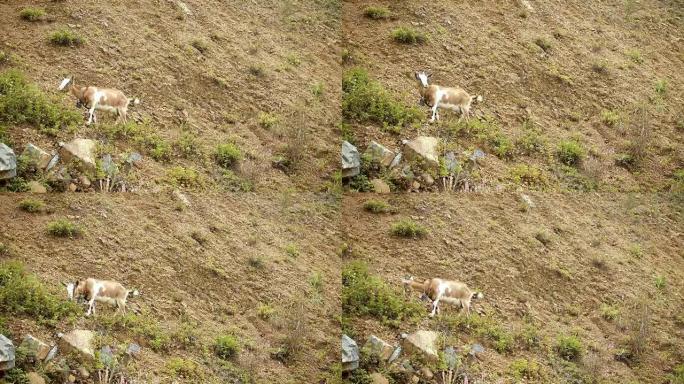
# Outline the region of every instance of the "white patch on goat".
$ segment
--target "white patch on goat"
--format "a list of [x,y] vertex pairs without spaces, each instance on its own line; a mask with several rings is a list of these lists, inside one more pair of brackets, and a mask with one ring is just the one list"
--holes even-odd
[[68,295],[69,300],[73,300],[74,298],[75,283],[68,283],[66,287]]
[[420,80],[423,87],[428,87],[428,79],[427,74],[426,74],[423,72],[419,72],[418,74],[419,80]]
[[59,90],[61,91],[62,90],[66,87],[71,80],[70,78],[66,78],[64,79],[63,79],[58,89]]

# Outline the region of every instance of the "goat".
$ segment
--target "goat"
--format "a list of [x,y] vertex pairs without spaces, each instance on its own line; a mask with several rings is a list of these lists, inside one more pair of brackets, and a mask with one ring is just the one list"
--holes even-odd
[[69,299],[73,301],[83,297],[88,301],[89,308],[86,314],[88,316],[95,313],[95,301],[105,302],[117,306],[117,313],[120,309],[125,315],[126,303],[129,293],[136,297],[140,293],[136,290],[127,290],[119,283],[114,281],[100,280],[91,278],[86,279],[67,284],[67,290]]
[[79,87],[75,85],[74,77],[71,76],[64,79],[58,88],[61,92],[70,83],[69,91],[73,96],[77,98],[77,107],[86,106],[89,110],[89,118],[87,124],[91,124],[94,120],[97,124],[97,119],[95,113],[96,110],[103,110],[117,113],[117,118],[116,123],[120,120],[125,123],[127,120],[127,112],[129,104],[137,105],[141,102],[138,98],[131,99],[127,98],[121,90],[101,88],[91,86]]
[[465,90],[458,88],[444,87],[432,84],[428,84],[428,79],[433,75],[422,72],[415,72],[415,77],[418,81],[420,86],[419,90],[423,102],[432,108],[432,116],[429,122],[434,122],[435,118],[439,119],[438,108],[450,109],[459,112],[461,117],[467,119],[470,115],[470,110],[474,101],[481,102],[484,98],[481,96],[470,96]]
[[439,312],[439,302],[441,301],[455,305],[459,305],[466,310],[466,315],[470,314],[471,301],[474,299],[481,299],[485,296],[480,292],[473,291],[467,287],[464,283],[437,278],[427,279],[423,283],[417,282],[411,276],[407,279],[403,279],[402,283],[406,286],[419,291],[432,301],[432,311],[429,317],[432,317]]

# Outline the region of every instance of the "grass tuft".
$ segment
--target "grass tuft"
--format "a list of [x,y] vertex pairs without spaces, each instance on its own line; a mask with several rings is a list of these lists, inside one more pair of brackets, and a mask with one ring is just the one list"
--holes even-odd
[[41,200],[30,198],[22,200],[19,204],[19,208],[27,212],[33,213],[45,211],[45,203]]
[[407,27],[400,27],[393,30],[391,34],[392,38],[397,42],[404,44],[411,45],[421,44],[426,43],[427,39],[425,35],[411,28]]
[[85,43],[86,41],[85,39],[76,33],[64,28],[54,32],[49,35],[49,41],[54,44],[61,46],[71,46],[69,47],[79,46]]
[[237,356],[240,350],[240,344],[238,340],[234,335],[229,334],[227,335],[223,335],[216,338],[213,348],[216,355],[223,360],[227,360],[236,356]]
[[391,227],[391,234],[398,237],[411,238],[422,238],[427,236],[428,232],[426,228],[419,224],[414,222],[409,219],[404,219],[395,223]]
[[51,235],[57,237],[66,237],[73,238],[82,235],[82,229],[78,226],[70,221],[66,219],[60,219],[49,223],[47,227],[47,232]]
[[561,141],[558,145],[556,154],[560,162],[565,165],[570,166],[576,166],[580,165],[583,159],[586,155],[586,152],[582,145],[579,141],[570,139]]
[[39,21],[45,18],[46,14],[45,10],[42,8],[31,7],[23,8],[20,13],[20,17],[25,20],[30,21]]
[[375,20],[386,19],[390,17],[391,13],[387,7],[377,6],[369,6],[364,9],[364,16],[371,19]]
[[232,143],[225,143],[218,146],[214,155],[217,163],[224,168],[228,168],[235,164],[242,159],[243,156],[241,151],[236,144]]
[[561,335],[557,340],[556,344],[555,349],[559,356],[566,360],[571,361],[576,361],[580,359],[583,353],[584,349],[581,340],[577,336],[573,335]]
[[374,213],[386,213],[391,212],[392,208],[389,204],[382,200],[370,199],[364,203],[363,207],[366,211]]

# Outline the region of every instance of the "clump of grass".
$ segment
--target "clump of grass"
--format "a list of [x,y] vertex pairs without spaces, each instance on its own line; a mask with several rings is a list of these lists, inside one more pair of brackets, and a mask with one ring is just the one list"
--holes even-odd
[[259,269],[263,269],[265,265],[265,263],[263,257],[259,256],[252,256],[248,259],[248,263],[252,268]]
[[534,43],[539,47],[545,52],[549,53],[551,51],[552,47],[552,46],[551,42],[547,39],[543,37],[538,37],[540,38],[535,39]]
[[561,335],[557,340],[556,344],[555,349],[559,356],[566,360],[571,361],[576,361],[580,359],[583,353],[584,349],[581,340],[577,336],[573,335]]
[[48,134],[55,134],[58,130],[75,127],[82,119],[80,113],[74,109],[66,108],[56,99],[49,97],[34,85],[29,83],[21,72],[11,69],[0,73],[0,123],[17,124],[28,124],[36,126],[42,132]]
[[271,318],[275,313],[275,309],[271,306],[268,304],[260,304],[257,308],[257,316],[262,319],[266,320]]
[[668,384],[684,384],[684,363],[677,365],[674,369],[673,369],[671,374],[668,375]]
[[240,351],[240,344],[236,336],[231,334],[226,335],[222,335],[216,338],[213,348],[216,355],[220,358],[226,360],[237,356]]
[[608,63],[605,61],[595,61],[591,64],[591,68],[595,73],[602,74],[607,74],[609,71]]
[[664,79],[660,79],[655,82],[654,86],[654,90],[657,95],[662,97],[663,96],[667,93],[668,89],[668,84],[666,80]]
[[323,275],[319,272],[313,272],[309,278],[309,284],[313,290],[317,293],[321,293],[323,288]]
[[345,118],[362,122],[369,122],[382,124],[384,128],[396,131],[403,127],[418,122],[423,118],[423,114],[419,108],[406,106],[394,99],[390,93],[376,81],[371,79],[367,71],[361,68],[354,68],[344,74],[342,83],[343,95],[342,110]]
[[528,155],[528,156],[544,152],[546,145],[546,141],[542,135],[541,130],[535,126],[534,122],[530,120],[526,120],[522,125],[523,135],[517,138],[515,142],[515,146],[521,154]]
[[191,46],[201,53],[204,54],[208,52],[209,50],[209,46],[207,42],[203,40],[199,39],[196,39],[191,42]]
[[655,287],[659,290],[664,290],[667,284],[666,279],[664,276],[656,276],[654,279],[654,283]]
[[76,33],[64,28],[54,32],[49,35],[49,41],[55,45],[75,47],[73,46],[79,46],[85,43],[86,41],[85,39]]
[[258,122],[260,126],[266,129],[271,129],[278,125],[280,121],[279,117],[277,115],[270,113],[265,112],[261,112],[258,116]]
[[60,219],[49,223],[47,227],[47,231],[50,235],[58,237],[67,237],[71,238],[79,236],[82,234],[82,229],[78,226],[70,221],[66,219]]
[[226,168],[230,167],[242,159],[242,152],[236,144],[232,143],[225,143],[218,146],[214,155],[217,163],[221,166]]
[[36,276],[25,271],[24,267],[21,263],[13,261],[0,262],[0,315],[7,315],[13,318],[20,316],[26,316],[45,321],[55,321],[78,313],[79,307],[74,303],[63,299],[44,286]]
[[426,228],[419,224],[414,222],[409,219],[404,219],[392,224],[390,231],[392,235],[399,237],[410,238],[422,238],[427,236],[428,232]]
[[511,141],[502,131],[497,121],[492,116],[488,116],[483,119],[478,119],[460,120],[454,123],[448,125],[447,129],[453,134],[466,137],[470,136],[475,138],[481,143],[488,146],[497,156],[503,159],[511,158],[514,153],[514,147]]
[[171,185],[175,186],[179,186],[189,188],[203,187],[203,182],[199,174],[196,170],[190,168],[186,168],[181,166],[175,166],[167,171],[167,180]]
[[45,211],[45,203],[41,200],[31,198],[27,198],[19,202],[19,208],[27,212],[33,213]]
[[295,258],[299,256],[299,250],[296,244],[292,243],[290,243],[286,245],[284,250],[287,255],[293,258]]
[[384,213],[391,212],[392,208],[389,204],[382,200],[370,199],[364,203],[363,208],[367,211],[374,213]]
[[180,377],[188,379],[196,379],[200,375],[197,364],[191,360],[178,357],[170,358],[166,363],[166,368],[169,374],[173,377]]
[[153,350],[158,352],[168,350],[171,344],[171,339],[169,335],[159,324],[154,318],[146,315],[137,315],[130,312],[124,315],[114,313],[98,315],[98,322],[102,327],[110,332],[121,332],[126,331],[146,341]]
[[21,18],[28,21],[39,21],[45,18],[46,14],[45,10],[42,8],[28,7],[21,10],[20,15]]
[[639,244],[634,244],[630,246],[628,250],[630,254],[634,257],[638,259],[642,258],[644,256],[644,252],[643,247]]
[[426,43],[427,39],[425,35],[409,27],[400,27],[393,30],[391,34],[392,38],[396,41],[400,43],[409,45],[412,44],[421,44]]
[[546,177],[539,168],[535,166],[526,164],[515,164],[509,171],[509,177],[514,183],[519,184],[523,184],[534,187],[543,187],[547,185],[548,181]]
[[[97,126],[97,129],[111,140],[116,139],[129,139],[133,141],[138,145],[145,149],[152,158],[158,161],[166,161],[170,160],[173,151],[172,145],[162,137],[155,133],[155,129],[146,121],[139,123],[133,121],[129,121],[124,124],[102,124]],[[188,141],[176,143],[178,145],[189,145]]]
[[583,159],[586,155],[586,152],[582,145],[579,141],[572,139],[568,140],[564,140],[559,143],[557,149],[556,154],[560,162],[565,165],[570,166],[576,166],[580,165]]
[[342,309],[344,314],[370,315],[390,324],[396,324],[400,321],[413,318],[422,314],[424,310],[420,304],[406,301],[400,291],[396,290],[377,276],[370,274],[368,267],[364,262],[356,260],[351,262],[344,266],[342,273]]
[[482,316],[475,314],[471,314],[470,316],[460,315],[444,319],[444,320],[450,328],[457,329],[464,332],[473,333],[488,340],[492,343],[495,350],[500,353],[506,353],[512,351],[515,341],[513,335],[505,329],[493,318],[489,316]]
[[248,67],[248,72],[252,75],[258,78],[262,78],[266,75],[266,71],[264,67],[261,65],[257,64],[253,64]]
[[377,6],[369,6],[364,9],[364,16],[373,20],[386,19],[390,17],[391,13],[387,7]]
[[324,83],[320,82],[315,82],[311,87],[311,91],[314,96],[319,97],[323,96],[323,95],[325,91],[325,87]]
[[187,158],[191,158],[200,154],[200,147],[194,135],[188,132],[184,132],[177,141],[173,145],[176,150],[182,157]]
[[288,64],[294,67],[298,67],[300,66],[302,61],[300,57],[300,56],[295,53],[291,53],[286,56],[286,60]]
[[627,50],[625,54],[626,54],[631,61],[637,64],[640,64],[644,62],[644,60],[641,53],[638,49],[629,49],[631,50]]
[[511,375],[519,382],[525,379],[529,380],[536,379],[539,374],[539,366],[534,360],[520,359],[516,359],[511,363],[510,367]]
[[614,305],[602,304],[601,309],[601,316],[605,319],[609,321],[613,321],[617,319],[620,315],[620,311],[617,305]]
[[620,122],[621,118],[620,114],[616,111],[608,110],[603,110],[601,113],[601,120],[605,125],[613,127],[617,126]]

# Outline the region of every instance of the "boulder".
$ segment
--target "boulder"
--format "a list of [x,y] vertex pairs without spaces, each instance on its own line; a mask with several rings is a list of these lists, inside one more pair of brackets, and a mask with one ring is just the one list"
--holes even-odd
[[95,336],[94,332],[87,330],[74,330],[66,334],[60,334],[59,347],[65,353],[69,353],[72,351],[76,351],[88,357],[93,358],[95,354],[93,348],[92,343]]
[[363,348],[371,354],[378,356],[383,362],[388,360],[392,355],[394,351],[394,347],[388,343],[374,335],[371,335]]
[[42,194],[47,193],[47,191],[46,187],[42,184],[36,181],[30,181],[27,185],[31,193]]
[[59,155],[55,155],[49,162],[46,168],[46,171],[49,171],[55,167],[59,161],[60,158]]
[[80,185],[85,188],[89,188],[91,186],[91,182],[89,178],[83,175],[78,178],[78,180]]
[[12,149],[3,143],[0,143],[0,180],[12,178],[17,175],[17,169],[16,156]]
[[371,183],[373,186],[374,192],[381,194],[387,194],[391,193],[391,190],[388,184],[383,181],[384,180],[378,179],[373,179],[372,178]]
[[96,166],[95,156],[95,152],[97,145],[96,141],[88,139],[75,139],[61,146],[59,150],[59,154],[64,164],[67,164],[75,160],[86,170],[94,170]]
[[355,369],[359,367],[359,350],[358,346],[355,341],[346,335],[343,335],[341,340],[342,354],[342,365],[343,371],[350,371]]
[[355,176],[360,173],[360,155],[356,147],[350,143],[345,140],[342,145],[341,153],[342,171],[342,177],[346,178]]
[[397,348],[392,352],[391,356],[390,356],[387,361],[389,365],[390,364],[398,359],[401,354],[402,350],[401,346],[397,346]]
[[410,161],[421,160],[419,161],[424,161],[427,166],[437,168],[439,165],[439,160],[438,149],[440,140],[436,137],[421,136],[409,141],[404,141],[404,148],[403,152],[406,159]]
[[384,167],[389,167],[393,161],[395,157],[394,151],[393,152],[382,145],[374,141],[372,141],[370,145],[367,147],[366,154],[371,157],[372,160],[375,161]]
[[390,169],[397,167],[400,163],[402,159],[403,156],[401,152],[397,154],[392,161],[389,166]]
[[424,182],[423,184],[428,187],[433,185],[434,183],[435,182],[433,177],[428,173],[423,173],[421,176],[422,181]]
[[53,156],[47,152],[36,146],[30,143],[25,146],[25,148],[21,155],[27,162],[38,170],[45,170],[48,166]]
[[27,351],[30,355],[35,356],[39,360],[45,360],[50,352],[51,348],[49,345],[36,338],[29,334],[22,340],[21,347]]
[[434,378],[434,373],[427,367],[422,367],[420,370],[420,372],[421,376],[425,378],[427,380],[432,380],[433,376]]
[[0,371],[8,370],[14,368],[15,364],[15,348],[11,340],[4,336],[5,335],[0,334]]
[[386,378],[381,374],[376,372],[377,373],[370,374],[371,384],[389,384],[389,382],[387,378]]
[[409,353],[420,354],[429,359],[436,360],[439,358],[436,344],[437,344],[440,334],[439,332],[420,330],[407,336],[403,341],[403,349]]
[[46,382],[44,378],[37,373],[35,372],[31,372],[26,375],[26,379],[28,380],[28,384],[45,384]]

